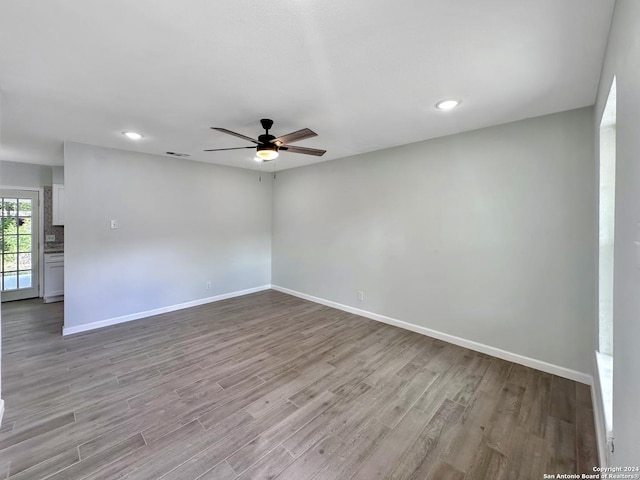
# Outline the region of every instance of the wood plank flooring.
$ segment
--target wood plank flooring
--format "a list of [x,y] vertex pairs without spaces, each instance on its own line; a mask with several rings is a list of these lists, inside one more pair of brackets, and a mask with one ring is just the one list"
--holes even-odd
[[597,462],[590,387],[271,290],[69,337],[61,338],[63,304],[44,304],[36,300],[8,303],[2,305],[2,393],[7,405],[0,433],[0,479],[196,479],[361,480],[384,479],[536,479],[547,473],[590,473]]

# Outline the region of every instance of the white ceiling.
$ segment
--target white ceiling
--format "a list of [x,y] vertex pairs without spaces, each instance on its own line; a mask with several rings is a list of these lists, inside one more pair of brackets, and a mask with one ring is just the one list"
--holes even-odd
[[[242,140],[208,129],[214,125],[255,137],[262,133],[259,118],[273,118],[275,136],[308,126],[319,136],[295,144],[328,150],[322,158],[283,152],[276,164],[280,170],[535,116],[594,104],[614,0],[271,0],[106,0],[0,0],[0,63],[1,117],[0,160],[62,165],[62,142],[66,140],[157,154],[172,151],[191,153],[195,160],[257,169],[251,150],[205,153],[203,149],[251,145]],[[461,107],[442,113],[433,107],[438,100],[451,97],[462,99]],[[135,143],[120,134],[132,130],[144,134],[144,139]]]

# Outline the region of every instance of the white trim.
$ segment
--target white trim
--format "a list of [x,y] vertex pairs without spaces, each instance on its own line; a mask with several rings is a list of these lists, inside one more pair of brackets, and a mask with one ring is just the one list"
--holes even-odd
[[2,424],[2,420],[4,412],[4,400],[0,399],[0,427]]
[[594,367],[595,371],[594,380],[591,390],[592,398],[592,403],[594,414],[594,419],[596,435],[596,443],[598,450],[598,455],[601,468],[610,466],[609,457],[609,451],[608,440],[604,417],[604,410],[602,392],[600,381],[599,370],[597,356],[598,352],[596,351],[594,355]]
[[304,293],[275,285],[271,285],[272,289],[317,303],[392,325],[476,351],[562,377],[589,385],[593,384],[593,379],[591,375],[566,368],[483,344],[413,324],[389,317],[309,295]]
[[271,289],[271,285],[264,285],[257,287],[228,293],[172,305],[112,318],[71,327],[63,327],[63,336],[66,336],[109,326],[127,322],[174,311],[232,298]]
[[30,187],[18,186],[4,185],[0,185],[0,189],[13,190],[37,191],[43,190],[42,189],[42,187]]
[[64,295],[55,295],[57,296],[46,297],[42,297],[44,303],[52,303],[64,301]]
[[42,298],[44,290],[43,284],[44,276],[43,256],[44,254],[44,187],[25,187],[4,185],[0,185],[0,190],[19,190],[37,193],[38,223],[38,239],[37,237],[38,253],[36,259],[38,266],[38,285],[37,289],[38,293],[37,298]]
[[44,259],[45,241],[44,231],[45,227],[44,216],[44,187],[38,188],[39,227],[39,236],[38,240],[39,244],[38,267],[38,280],[39,284],[38,293],[39,298],[44,297]]

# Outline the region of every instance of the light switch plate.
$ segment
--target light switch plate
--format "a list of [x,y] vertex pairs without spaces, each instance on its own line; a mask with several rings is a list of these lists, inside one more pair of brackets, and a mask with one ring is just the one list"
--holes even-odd
[[110,228],[113,229],[118,229],[118,223],[117,219],[111,219],[110,224]]
[[48,234],[47,233],[45,242],[55,242],[56,240],[56,238],[54,234]]

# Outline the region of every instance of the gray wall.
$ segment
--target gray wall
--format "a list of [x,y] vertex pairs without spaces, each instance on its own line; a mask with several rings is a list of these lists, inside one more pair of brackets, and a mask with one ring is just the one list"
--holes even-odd
[[640,411],[638,407],[640,392],[640,274],[636,241],[640,241],[640,19],[640,3],[636,0],[617,0],[610,35],[597,101],[594,128],[596,132],[606,101],[613,76],[617,79],[616,189],[615,224],[614,294],[613,433],[615,440],[615,451],[611,457],[615,466],[637,466],[640,458]]
[[0,161],[0,185],[7,186],[12,186],[38,188],[43,186],[52,184],[52,167],[50,166],[4,161]]
[[50,168],[52,168],[52,183],[55,184],[64,184],[64,167],[54,166]]
[[[65,328],[72,327],[269,284],[271,276],[271,182],[267,175],[259,183],[257,172],[131,152],[67,143],[65,149]],[[118,219],[118,230],[110,230],[110,219]],[[207,281],[213,282],[210,290],[204,289]]]
[[[279,173],[273,185],[274,218],[273,223],[272,284],[386,316],[589,374],[595,335],[593,321],[596,305],[593,293],[595,266],[593,239],[596,233],[593,157],[593,109],[585,108],[394,148]],[[364,290],[364,302],[357,301],[357,290]]]

